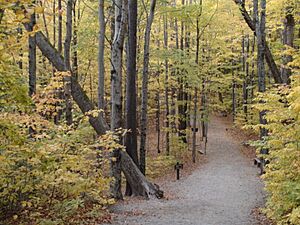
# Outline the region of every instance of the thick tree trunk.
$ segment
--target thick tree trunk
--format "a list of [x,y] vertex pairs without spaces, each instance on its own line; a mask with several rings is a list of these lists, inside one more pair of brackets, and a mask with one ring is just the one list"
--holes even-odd
[[[36,38],[35,34],[29,36],[29,50],[28,54],[29,64],[29,96],[33,96],[36,92]],[[33,29],[36,23],[36,17],[35,13],[33,13],[30,18],[29,31],[33,31]]]
[[132,192],[132,195],[137,196],[143,196],[147,198],[154,196],[158,198],[162,198],[163,196],[163,191],[159,190],[159,187],[155,184],[153,184],[146,180],[145,176],[143,175],[137,166],[129,155],[122,151],[121,152],[121,159],[122,171],[124,172],[127,182],[130,183],[131,188]]
[[[129,0],[128,3],[128,46],[127,73],[126,96],[126,128],[130,131],[126,134],[125,141],[126,151],[130,156],[133,160],[136,165],[138,165],[137,142],[137,129],[136,106],[136,62],[137,54],[136,56],[137,38],[137,0]],[[135,192],[127,182],[126,191],[126,195],[130,195]]]
[[145,174],[146,168],[146,148],[147,126],[147,116],[148,94],[148,87],[149,65],[150,43],[150,38],[152,22],[153,22],[156,3],[156,0],[152,0],[151,2],[149,15],[148,16],[147,22],[144,39],[144,55],[143,70],[142,91],[141,115],[140,126],[141,133],[140,146],[140,169],[143,174]]
[[[115,25],[114,32],[114,37],[112,45],[111,58],[111,130],[114,131],[122,127],[122,64],[124,41],[124,36],[126,31],[127,19],[127,7],[128,5],[127,0],[117,0],[114,2],[115,6],[115,17],[114,15],[115,20],[114,25]],[[111,183],[111,192],[114,198],[118,199],[122,199],[121,186],[121,170],[120,151],[119,149],[115,149],[112,154],[113,160],[110,161],[111,167],[111,176],[115,178]],[[121,144],[121,136],[120,139]]]
[[[265,55],[266,61],[272,73],[274,79],[276,83],[283,83],[283,81],[281,77],[280,71],[277,66],[274,59],[272,54],[267,44],[264,39],[265,45]],[[255,36],[256,34],[256,25],[255,21],[252,20],[245,7],[245,2],[242,0],[234,0],[234,2],[238,5],[244,19],[247,24],[252,31],[255,32]]]
[[98,108],[104,110],[105,104],[104,100],[105,90],[105,83],[104,85],[105,77],[105,69],[104,60],[105,40],[105,34],[106,26],[104,12],[104,0],[99,0],[98,4],[99,9],[98,13],[99,17],[99,27],[98,46]]
[[[71,50],[72,30],[72,14],[73,0],[68,0],[67,4],[66,21],[66,33],[64,45],[64,57],[66,69],[67,71],[71,71],[70,58]],[[65,112],[67,124],[71,125],[73,121],[72,114],[72,109],[71,88],[71,82],[69,78],[70,77],[65,77],[64,82],[65,96],[66,112]]]

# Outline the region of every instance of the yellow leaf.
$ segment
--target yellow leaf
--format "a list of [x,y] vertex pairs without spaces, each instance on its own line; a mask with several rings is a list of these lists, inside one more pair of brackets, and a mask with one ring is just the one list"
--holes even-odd
[[35,8],[35,13],[36,13],[40,14],[44,12],[44,7],[38,6],[36,7]]

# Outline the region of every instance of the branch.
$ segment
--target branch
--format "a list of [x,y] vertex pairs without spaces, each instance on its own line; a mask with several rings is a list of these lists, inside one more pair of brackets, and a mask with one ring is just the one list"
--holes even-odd
[[[266,41],[265,50],[265,55],[267,63],[272,73],[274,79],[276,83],[283,83],[283,82],[280,71],[279,70],[276,64],[272,54]],[[245,7],[245,4],[243,0],[233,0],[238,6],[245,21],[248,25],[249,27],[254,33],[256,36],[255,29],[255,24],[247,11]]]

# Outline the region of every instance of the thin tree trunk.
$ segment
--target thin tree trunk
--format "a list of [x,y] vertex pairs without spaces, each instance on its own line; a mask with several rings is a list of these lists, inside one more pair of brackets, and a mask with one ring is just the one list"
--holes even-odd
[[58,0],[58,51],[61,55],[62,51],[62,12],[63,14],[62,9],[62,0]]
[[[194,92],[194,108],[193,127],[192,146],[192,160],[194,164],[196,161],[196,143],[197,137],[196,139],[197,131],[196,133],[197,125],[197,113],[198,93],[198,89],[199,88],[195,87]],[[197,16],[196,23],[196,54],[195,61],[196,65],[199,65],[199,60],[200,42],[200,24],[199,26],[200,21],[199,21],[202,14],[202,0],[200,0],[200,4],[201,10]],[[197,72],[198,74],[198,71]]]
[[[156,123],[157,139],[157,152],[160,153],[161,153],[160,146],[160,135],[161,131],[160,126],[160,92],[159,87],[156,93],[157,110],[156,113]],[[157,79],[158,81],[159,84],[159,75]]]
[[[17,61],[18,66],[21,71],[23,70],[23,59],[22,61],[23,55],[23,49],[21,48],[20,50],[18,62]],[[17,43],[21,42],[20,41],[21,36],[22,38],[23,32],[23,31],[21,27],[18,27],[17,30],[18,35],[17,38]]]
[[105,69],[104,60],[105,40],[105,34],[106,26],[104,12],[104,0],[99,0],[98,5],[99,3],[99,27],[98,46],[98,108],[104,110],[105,104],[104,100],[105,90]]
[[73,9],[72,7],[73,15],[73,30],[72,51],[72,69],[74,77],[76,77],[78,80],[78,54],[77,50],[78,40],[78,25],[79,21],[77,21],[76,12],[76,0],[73,0]]
[[233,122],[235,122],[236,114],[236,83],[235,74],[234,65],[235,67],[234,59],[232,59],[232,110]]
[[149,65],[150,43],[150,36],[151,28],[154,17],[154,13],[156,4],[156,0],[151,0],[150,11],[148,17],[147,22],[144,39],[144,54],[143,71],[142,92],[141,116],[140,125],[141,134],[140,145],[140,169],[143,174],[145,174],[146,168],[146,148],[147,126],[147,116],[148,94],[148,87]]
[[[126,151],[130,156],[133,160],[136,165],[139,165],[138,161],[137,146],[137,131],[136,108],[136,61],[137,57],[136,53],[137,41],[137,0],[129,0],[128,3],[128,57],[127,68],[126,101],[126,128],[130,131],[126,134],[125,141]],[[129,183],[127,181],[126,190],[126,195],[131,196],[136,190],[132,189]]]
[[[184,84],[183,73],[180,78],[179,79],[179,85],[180,85],[178,93],[178,108],[179,120],[178,133],[184,143],[187,143],[186,130],[187,125],[186,122],[186,113],[187,109],[186,108],[186,104],[185,100],[186,98],[186,94],[184,90]],[[184,47],[184,23],[185,22],[181,21],[181,31],[180,44],[180,48],[183,55]],[[185,0],[182,0],[182,6],[184,6],[185,2]],[[181,72],[184,73],[185,71],[182,70]]]
[[[71,71],[70,58],[71,50],[72,30],[72,12],[73,0],[68,0],[67,4],[66,21],[66,33],[64,45],[64,57],[66,69],[67,71]],[[71,88],[71,84],[70,77],[65,77],[64,82],[65,93],[66,113],[66,120],[68,125],[71,125],[73,121],[72,114],[72,109]]]
[[[168,59],[165,59],[165,95],[166,113],[166,125],[165,123],[166,131],[166,154],[169,155],[170,153],[170,138],[169,125],[170,127],[169,116],[170,112],[169,107],[169,63]],[[168,48],[168,22],[167,17],[168,16],[164,15],[164,49],[167,50]]]
[[[28,54],[29,60],[29,96],[33,96],[36,92],[36,35],[34,34],[29,36],[29,50]],[[35,13],[33,13],[30,18],[29,31],[33,31],[33,29],[36,23],[36,17]]]
[[197,126],[197,108],[198,94],[198,90],[196,87],[194,91],[195,92],[194,95],[194,107],[193,124],[193,128],[192,145],[192,160],[194,164],[196,161],[196,138],[197,130],[196,132]]
[[[171,94],[171,110],[172,120],[171,125],[173,133],[174,132],[176,131],[176,110],[175,95],[176,91],[175,87],[172,87]],[[175,39],[175,49],[178,50],[179,50],[179,37],[178,20],[176,16],[175,19],[174,23]],[[175,78],[178,71],[178,67],[177,69],[175,65],[172,69],[173,70],[172,72],[173,78],[174,76]],[[174,0],[173,5],[174,3],[174,7],[176,7],[176,0]],[[177,63],[176,61],[174,64]]]
[[249,60],[248,62],[249,54],[250,50],[249,35],[247,35],[244,41],[246,42],[246,43],[243,60],[244,60],[245,66],[245,78],[243,84],[243,110],[245,118],[245,122],[249,121],[248,120],[248,99],[249,93],[248,89],[249,79]]

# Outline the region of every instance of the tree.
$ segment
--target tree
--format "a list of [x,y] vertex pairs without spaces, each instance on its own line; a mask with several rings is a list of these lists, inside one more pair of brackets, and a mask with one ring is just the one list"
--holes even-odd
[[105,78],[105,67],[104,60],[105,40],[105,35],[106,25],[104,13],[104,0],[99,0],[98,6],[99,28],[98,47],[98,108],[103,110],[105,105],[104,99],[105,91],[105,83],[104,85]]
[[[271,71],[273,76],[276,83],[281,83],[283,82],[281,77],[280,72],[276,64],[273,56],[266,42],[265,44],[265,54],[267,63]],[[247,11],[245,7],[245,2],[242,0],[234,0],[234,2],[238,5],[242,15],[245,21],[251,30],[254,31],[256,35],[256,25],[255,21],[252,20]],[[265,43],[265,40],[264,41]]]
[[145,175],[146,165],[146,148],[147,126],[147,117],[148,95],[148,83],[149,69],[150,47],[150,41],[151,27],[153,22],[156,3],[156,0],[152,0],[150,6],[150,11],[148,16],[147,21],[144,38],[144,51],[143,72],[142,93],[142,100],[140,128],[141,132],[140,138],[141,136],[140,143],[140,168],[141,172]]
[[[127,0],[118,0],[114,2],[115,14],[115,21],[114,38],[112,43],[111,62],[111,130],[113,132],[122,127],[122,63],[124,40],[124,36],[126,31],[127,21],[127,10],[128,4]],[[111,184],[111,191],[114,198],[118,199],[122,199],[121,186],[121,168],[120,153],[120,149],[115,149],[112,153],[112,158],[110,162],[111,166],[111,175],[114,179]],[[119,136],[120,142],[121,144],[121,137]]]
[[[72,73],[71,69],[70,58],[71,50],[72,30],[72,14],[73,0],[68,0],[67,3],[67,8],[66,17],[67,15],[66,22],[66,33],[64,45],[64,59],[66,68],[65,69],[66,71],[70,71]],[[72,110],[71,88],[71,82],[69,78],[69,76],[66,76],[64,80],[65,84],[65,93],[66,113],[66,120],[68,125],[70,125],[73,123]]]
[[[31,35],[30,35],[28,40],[29,44],[29,50],[28,54],[29,60],[29,95],[32,96],[36,93],[36,39],[35,34]],[[32,13],[31,17],[30,15],[29,31],[33,31],[36,24],[36,14],[34,13]]]
[[[125,137],[125,142],[126,150],[129,155],[133,160],[136,165],[139,165],[138,161],[137,146],[137,134],[136,101],[136,62],[137,54],[136,56],[137,38],[137,0],[128,0],[128,43],[127,68],[126,94],[126,128],[128,131]],[[127,182],[126,191],[126,195],[131,195],[134,191]]]

